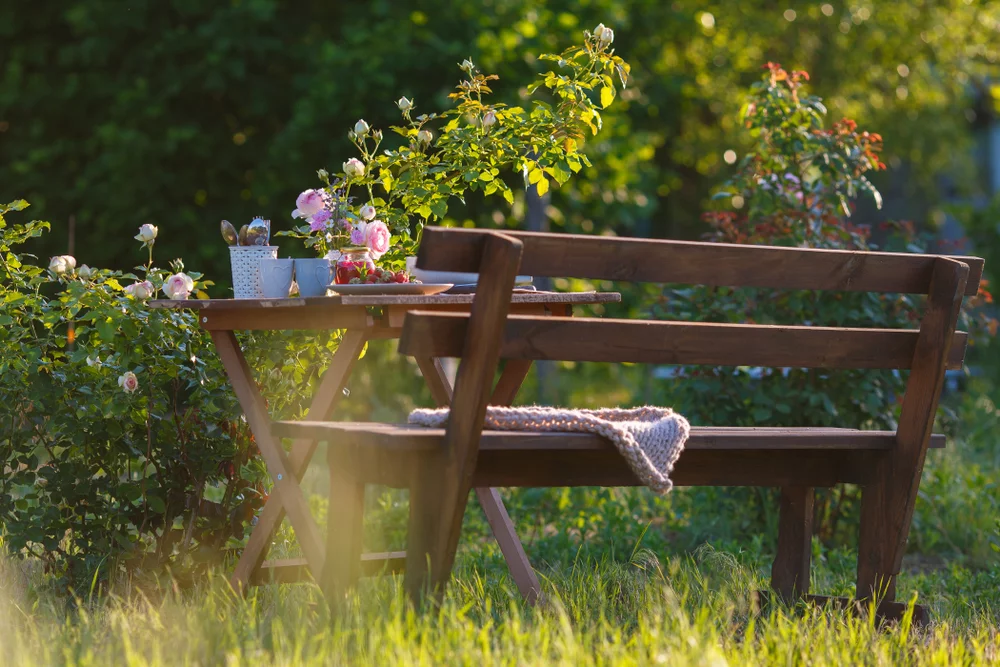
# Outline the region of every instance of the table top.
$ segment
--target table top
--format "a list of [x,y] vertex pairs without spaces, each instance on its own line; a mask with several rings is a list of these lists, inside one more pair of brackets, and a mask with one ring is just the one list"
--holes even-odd
[[[405,295],[333,296],[297,298],[205,299],[173,300],[164,299],[152,300],[148,304],[153,308],[163,308],[213,311],[331,306],[384,306],[467,305],[473,302],[475,294],[437,294],[433,295]],[[622,300],[619,292],[567,292],[513,291],[510,303],[523,304],[586,305],[591,304],[616,303]]]

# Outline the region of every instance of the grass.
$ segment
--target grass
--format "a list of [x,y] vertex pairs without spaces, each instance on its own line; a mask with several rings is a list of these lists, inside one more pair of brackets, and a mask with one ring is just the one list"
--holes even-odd
[[[545,589],[547,602],[533,609],[523,606],[479,510],[467,512],[456,573],[442,607],[417,614],[405,601],[399,577],[367,578],[332,616],[314,584],[260,587],[243,599],[231,593],[222,570],[192,589],[124,582],[107,598],[67,600],[53,591],[49,579],[28,564],[0,561],[0,665],[295,665],[299,664],[640,665],[987,665],[1000,663],[1000,558],[993,548],[1000,505],[996,439],[1000,410],[981,391],[957,404],[963,437],[929,456],[897,598],[929,605],[934,621],[928,629],[912,629],[908,623],[881,628],[868,616],[808,606],[756,609],[753,592],[766,588],[775,534],[773,505],[763,492],[680,489],[663,499],[643,489],[526,489],[505,495]],[[814,539],[813,592],[848,596],[853,592],[855,561],[849,539],[824,546]],[[371,494],[366,537],[370,549],[403,548],[406,504],[402,493]],[[318,467],[307,478],[318,520],[324,522],[324,474]],[[273,550],[278,556],[296,553],[292,532],[282,529]],[[856,517],[847,511],[838,538],[854,533]]]
[[[691,554],[662,561],[651,552],[640,549],[627,561],[577,559],[543,572],[549,601],[535,610],[522,606],[502,568],[484,553],[467,553],[441,609],[417,614],[405,603],[398,578],[366,579],[334,619],[313,585],[258,588],[245,599],[234,596],[220,576],[192,591],[160,590],[157,599],[138,593],[68,609],[60,600],[20,586],[8,567],[4,601],[0,609],[0,640],[6,665],[78,664],[83,665],[340,664],[363,665],[509,664],[514,665],[668,664],[673,665],[780,664],[840,665],[939,664],[993,665],[1000,656],[1000,641],[991,610],[951,604],[946,594],[968,577],[987,577],[976,585],[996,587],[997,579],[960,569],[906,578],[906,595],[916,592],[944,615],[929,630],[912,630],[905,621],[898,627],[879,629],[871,618],[805,606],[762,613],[754,609],[752,593],[764,584],[758,562],[745,554],[737,556],[705,546]],[[821,581],[839,578],[836,563],[820,565]]]

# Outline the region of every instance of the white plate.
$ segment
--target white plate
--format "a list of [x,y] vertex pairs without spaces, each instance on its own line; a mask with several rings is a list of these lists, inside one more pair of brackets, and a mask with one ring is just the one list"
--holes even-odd
[[[479,273],[466,273],[422,270],[415,267],[416,257],[409,257],[406,261],[407,270],[413,277],[426,283],[444,283],[449,282],[453,284],[466,285],[478,283]],[[515,285],[524,285],[531,284],[533,280],[531,276],[517,276],[515,279]]]
[[379,295],[429,295],[441,293],[453,287],[453,283],[376,283],[374,284],[330,284],[328,289],[341,295],[362,295],[366,296]]

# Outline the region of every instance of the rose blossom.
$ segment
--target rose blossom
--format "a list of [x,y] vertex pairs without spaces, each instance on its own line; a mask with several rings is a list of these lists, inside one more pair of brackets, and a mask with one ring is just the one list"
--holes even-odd
[[162,288],[165,294],[171,299],[181,300],[187,299],[193,289],[194,283],[192,279],[184,273],[178,273],[170,276],[165,280]]
[[96,269],[91,269],[88,265],[84,264],[77,271],[77,276],[82,279],[86,280],[94,276],[96,272]]
[[612,43],[614,39],[614,33],[612,29],[608,28],[601,22],[594,30],[593,34],[599,41],[603,45],[608,45]]
[[321,191],[312,189],[301,192],[296,201],[296,210],[292,212],[292,218],[307,218],[314,215],[324,208],[325,203]]
[[374,206],[370,204],[366,204],[365,206],[361,207],[360,212],[360,216],[366,221],[370,221],[375,218],[376,214],[376,210]]
[[420,130],[417,134],[417,140],[421,143],[428,144],[432,141],[433,137],[432,133],[428,130]]
[[342,165],[345,173],[348,177],[353,176],[360,177],[364,176],[365,170],[365,166],[361,161],[356,158],[351,158]]
[[132,284],[124,288],[124,291],[134,298],[141,300],[147,299],[154,294],[155,290],[151,282],[147,280],[146,281],[138,282]]
[[125,392],[130,394],[135,392],[139,386],[136,374],[131,371],[127,371],[118,378],[118,384]]
[[155,240],[159,229],[155,226],[147,223],[142,225],[139,229],[139,233],[134,238],[146,245],[151,245]]
[[357,225],[352,227],[350,237],[351,245],[362,246],[366,245],[366,238],[367,240],[366,230],[369,225],[364,222],[362,222]]
[[102,360],[100,358],[98,354],[93,357],[89,356],[85,359],[88,367],[92,367],[101,368],[103,364]]
[[390,243],[390,233],[385,223],[379,220],[375,220],[368,224],[365,230],[365,244],[368,248],[373,259],[377,259],[388,251]]
[[366,135],[369,131],[370,127],[363,119],[359,119],[356,123],[354,127],[354,132],[358,135],[362,136]]
[[326,229],[327,224],[332,217],[332,214],[329,210],[323,209],[316,213],[309,219],[310,225],[310,230],[314,232]]
[[404,96],[399,99],[396,103],[399,109],[404,112],[411,110],[413,106],[413,102]]
[[496,113],[492,110],[490,110],[484,115],[482,123],[484,128],[488,128],[496,123]]
[[75,258],[69,255],[62,255],[60,256],[52,257],[48,268],[57,275],[61,275],[73,271],[76,266],[76,262]]

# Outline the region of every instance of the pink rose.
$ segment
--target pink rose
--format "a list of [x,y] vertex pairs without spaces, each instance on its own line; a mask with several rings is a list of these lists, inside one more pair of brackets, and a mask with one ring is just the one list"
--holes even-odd
[[138,388],[139,384],[135,373],[131,371],[127,371],[118,378],[118,384],[125,392],[130,394],[135,392]]
[[324,208],[311,216],[310,220],[310,230],[315,232],[325,230],[329,221],[332,217],[332,213]]
[[365,231],[365,244],[368,248],[373,259],[377,259],[388,251],[390,244],[390,233],[385,223],[379,220],[375,220],[367,224]]
[[187,299],[193,289],[194,283],[190,277],[183,273],[178,273],[170,276],[165,280],[162,288],[165,294],[171,299],[181,300]]
[[314,215],[324,208],[325,202],[321,191],[312,189],[301,192],[296,201],[296,210],[292,212],[292,218],[308,218]]
[[155,290],[151,282],[147,280],[148,281],[138,282],[134,283],[124,288],[125,292],[134,298],[141,300],[147,299],[154,294]]
[[366,230],[370,225],[361,221],[357,226],[352,227],[350,237],[351,244],[357,246],[363,246],[367,244]]

